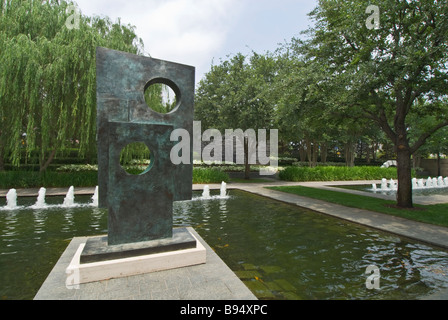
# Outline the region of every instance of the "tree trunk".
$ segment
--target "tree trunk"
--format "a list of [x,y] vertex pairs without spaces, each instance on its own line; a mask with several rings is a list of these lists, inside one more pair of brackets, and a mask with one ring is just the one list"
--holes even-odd
[[[4,171],[4,162],[3,158],[4,154],[4,149],[3,144],[1,138],[0,141],[0,171]],[[0,138],[2,133],[0,130]]]
[[371,155],[373,151],[373,147],[371,145],[367,145],[366,150],[366,163],[369,164],[371,163]]
[[354,148],[352,143],[349,142],[345,144],[345,155],[346,165],[349,167],[353,167],[354,165]]
[[326,163],[327,161],[327,155],[328,151],[326,142],[325,142],[321,144],[321,163]]
[[1,144],[0,146],[0,171],[4,171],[4,164],[3,155],[3,151],[1,147]]
[[319,146],[317,142],[314,139],[313,142],[313,148],[312,163],[312,167],[316,167],[317,166]]
[[358,159],[362,159],[363,157],[364,145],[365,144],[361,141],[357,143],[355,149],[355,155],[357,155]]
[[307,157],[308,159],[309,167],[312,167],[312,150],[311,141],[308,139],[306,139],[306,147]]
[[284,154],[289,150],[288,145],[283,141],[285,140],[281,140],[280,143],[280,154]]
[[374,161],[378,160],[377,159],[376,154],[376,150],[378,150],[378,144],[376,141],[373,146],[372,155],[373,162]]
[[244,139],[244,165],[245,163],[244,177],[246,180],[250,179],[250,173],[249,154],[249,141],[248,137],[245,136]]
[[299,147],[299,153],[300,161],[302,162],[306,162],[306,152],[305,145],[303,141],[301,141]]
[[397,202],[397,206],[401,208],[413,208],[412,189],[411,156],[409,147],[407,143],[399,143],[397,147],[397,165],[398,181]]
[[40,171],[41,173],[46,171],[46,170],[53,160],[56,153],[56,149],[54,149],[49,156],[48,158],[44,163],[44,159],[42,159],[40,167]]

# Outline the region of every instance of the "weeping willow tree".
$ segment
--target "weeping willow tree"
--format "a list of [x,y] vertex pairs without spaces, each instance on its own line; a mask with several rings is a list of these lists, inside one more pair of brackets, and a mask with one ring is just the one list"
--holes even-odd
[[178,102],[178,98],[175,94],[173,90],[167,85],[160,83],[156,83],[151,85],[145,90],[144,95],[145,101],[149,108],[159,113],[165,114],[171,112],[176,106]]
[[[79,157],[94,156],[96,152],[96,72],[95,54],[97,46],[138,54],[143,53],[143,42],[135,34],[133,26],[121,24],[120,20],[113,22],[107,17],[88,17],[69,9],[75,4],[62,1],[5,0],[0,2],[0,170],[4,170],[4,163],[8,162],[17,167],[26,162],[32,157],[38,157],[41,171],[45,171],[55,156],[64,155],[68,150],[76,149]],[[75,13],[78,19],[75,28],[67,28],[67,22]]]

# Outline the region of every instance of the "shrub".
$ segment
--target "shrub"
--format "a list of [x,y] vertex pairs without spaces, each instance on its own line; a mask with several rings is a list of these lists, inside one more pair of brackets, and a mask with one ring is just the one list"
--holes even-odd
[[[72,186],[79,187],[93,187],[98,185],[98,174],[96,166],[84,166],[74,165],[72,166],[66,166],[62,169],[57,171],[49,171],[42,173],[31,171],[8,171],[0,172],[0,189],[21,188],[58,187],[68,187]],[[193,183],[215,183],[228,182],[229,178],[228,174],[216,168],[193,168]]]
[[195,168],[197,167],[193,168],[193,183],[195,184],[210,183],[220,183],[223,181],[227,183],[229,179],[229,175],[222,171],[218,169],[214,168]]
[[397,168],[384,168],[368,166],[349,167],[335,166],[320,166],[315,168],[291,166],[286,168],[279,173],[279,177],[281,180],[298,182],[305,181],[339,181],[362,180],[379,180],[383,178],[390,179],[397,179]]
[[57,172],[49,171],[42,173],[31,171],[7,171],[5,172],[0,172],[0,188],[4,189],[17,188],[27,188],[50,187],[68,187],[72,186],[83,187],[92,187],[97,185],[97,171],[65,172]]

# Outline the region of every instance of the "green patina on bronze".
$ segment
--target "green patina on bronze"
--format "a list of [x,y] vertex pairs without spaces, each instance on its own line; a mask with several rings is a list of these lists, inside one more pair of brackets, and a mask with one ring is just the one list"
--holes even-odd
[[[170,151],[176,142],[169,141],[173,130],[183,128],[192,136],[193,126],[194,80],[195,71],[194,67],[97,47],[97,105],[99,206],[108,209],[108,245],[114,245],[147,241],[172,237],[172,211],[173,201],[190,200],[192,196],[192,153],[189,164],[173,165],[170,159]],[[145,172],[137,176],[126,173],[120,165],[120,152],[127,145],[134,142],[144,142],[151,152],[151,164]],[[171,113],[161,114],[149,109],[144,100],[144,90],[154,82],[167,84],[173,89],[177,97],[178,103]]]

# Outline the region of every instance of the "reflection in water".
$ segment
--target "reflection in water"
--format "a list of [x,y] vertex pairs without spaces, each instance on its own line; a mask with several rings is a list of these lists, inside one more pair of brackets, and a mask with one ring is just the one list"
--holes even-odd
[[[204,239],[255,294],[261,299],[412,299],[429,294],[441,288],[448,287],[448,252],[423,245],[410,242],[393,235],[347,223],[343,221],[243,192],[235,191],[227,201],[190,201],[189,215],[178,215],[182,210],[183,203],[175,203],[175,223],[179,225],[192,225]],[[381,275],[380,290],[368,290],[365,285],[367,276],[365,272],[369,265],[378,266]],[[206,214],[200,214],[203,207]]]
[[[107,213],[103,210],[90,206],[91,197],[76,197],[84,206],[63,209],[59,208],[63,200],[59,197],[46,197],[46,207],[34,210],[29,208],[37,203],[35,198],[18,198],[19,210],[0,210],[0,299],[32,299],[72,238],[77,236],[107,234]],[[0,203],[0,207],[5,204]]]

